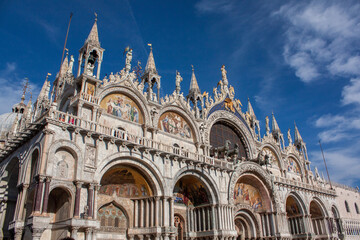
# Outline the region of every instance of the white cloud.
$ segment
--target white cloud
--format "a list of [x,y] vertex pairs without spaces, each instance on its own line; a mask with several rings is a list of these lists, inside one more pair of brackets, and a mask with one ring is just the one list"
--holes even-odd
[[[324,153],[331,180],[337,182],[353,186],[357,183],[359,185],[359,175],[360,169],[359,158],[360,152],[358,148],[358,143],[348,146],[344,148],[327,148],[325,143],[322,145],[324,149]],[[313,151],[309,153],[311,160],[312,158],[313,165],[317,165],[320,171],[324,172],[324,176],[326,176],[326,172],[320,149],[317,151]]]
[[360,58],[357,47],[360,42],[360,16],[358,13],[360,9],[360,4],[350,4],[328,1],[313,1],[305,5],[303,2],[283,6],[272,16],[280,16],[287,21],[287,28],[285,36],[284,55],[285,62],[295,70],[296,74],[302,81],[307,82],[315,81],[321,76],[326,76],[330,74],[338,76],[360,76],[360,70],[359,66],[360,62]]
[[360,118],[357,113],[353,114],[347,113],[343,115],[334,115],[328,114],[322,116],[315,121],[315,127],[322,128],[324,129],[318,135],[321,141],[327,143],[333,143],[346,140],[351,140],[355,139],[360,136]]
[[[343,88],[342,95],[342,103],[345,105],[354,103],[356,104],[360,104],[360,78],[355,78],[350,80],[350,84],[349,84]],[[358,65],[358,68],[360,68],[360,65]]]
[[[7,63],[5,69],[0,70],[0,85],[2,86],[0,98],[1,105],[0,106],[0,115],[7,112],[11,112],[12,106],[17,103],[20,102],[22,94],[23,88],[24,79],[19,77],[17,73],[17,67],[16,63]],[[38,94],[39,88],[34,84],[30,82],[30,88],[33,94]],[[26,96],[29,98],[29,94]]]

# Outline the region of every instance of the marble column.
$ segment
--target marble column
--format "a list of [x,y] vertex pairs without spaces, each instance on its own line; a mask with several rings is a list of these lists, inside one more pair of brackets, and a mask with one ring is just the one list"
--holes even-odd
[[80,227],[72,227],[71,230],[71,238],[74,238],[72,239],[77,240],[77,235],[79,228]]
[[74,218],[79,218],[80,212],[80,206],[81,192],[81,188],[83,183],[78,181],[76,183],[75,181],[76,189],[75,201],[74,212]]
[[19,208],[17,219],[19,220],[23,220],[24,218],[23,214],[25,203],[26,197],[27,199],[27,194],[29,186],[29,184],[23,184],[22,187],[22,194],[20,203]]
[[41,207],[42,198],[43,194],[43,185],[45,178],[44,176],[39,176],[37,193],[36,196],[35,209],[35,213],[40,213]]
[[174,199],[171,197],[169,197],[170,213],[170,222],[169,226],[172,227],[174,226]]
[[45,181],[45,185],[44,196],[43,203],[42,214],[47,214],[48,203],[49,197],[49,192],[51,177],[46,177]]
[[40,240],[41,236],[45,229],[43,228],[33,228],[32,231],[32,240]]
[[86,228],[85,231],[85,240],[92,240],[91,237],[92,233],[92,229],[90,228]]
[[139,227],[142,228],[143,226],[144,218],[143,220],[144,216],[144,211],[143,207],[144,208],[143,204],[144,204],[142,199],[140,199],[139,202]]
[[159,199],[160,199],[159,197],[155,197],[155,226],[159,226],[159,221],[158,223],[159,217],[159,209],[160,211],[159,206]]
[[93,206],[94,190],[94,184],[90,183],[88,186],[88,199],[87,203],[88,207],[88,217],[90,220],[93,216]]
[[136,198],[134,201],[134,227],[138,227],[138,220],[139,222],[138,217],[138,201]]
[[211,224],[211,228],[212,230],[216,230],[217,229],[216,226],[216,219],[217,221],[215,214],[215,206],[213,203],[211,206],[211,218],[212,216]]

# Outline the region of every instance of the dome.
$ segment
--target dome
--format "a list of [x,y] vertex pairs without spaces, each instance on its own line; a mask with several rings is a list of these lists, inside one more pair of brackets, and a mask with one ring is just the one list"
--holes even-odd
[[15,120],[18,115],[22,115],[21,114],[13,112],[9,113],[7,113],[0,115],[0,139],[4,139],[9,131],[10,131]]

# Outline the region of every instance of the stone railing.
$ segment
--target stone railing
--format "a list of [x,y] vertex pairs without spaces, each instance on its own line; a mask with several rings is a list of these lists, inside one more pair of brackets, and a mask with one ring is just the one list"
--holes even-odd
[[65,124],[73,127],[82,129],[99,134],[99,136],[107,137],[114,140],[121,140],[130,144],[137,148],[141,148],[142,147],[152,151],[158,152],[159,154],[163,153],[166,155],[173,156],[179,159],[186,159],[205,164],[226,169],[233,170],[233,163],[201,154],[188,150],[186,150],[144,137],[139,136],[130,133],[126,131],[106,126],[93,121],[85,120],[73,115],[59,111],[51,109],[48,114],[48,118],[59,123]]
[[87,102],[94,104],[99,104],[100,100],[99,97],[94,96],[90,94],[88,94],[84,92],[81,92],[79,93],[73,97],[72,97],[70,101],[70,105],[74,103],[75,102],[80,99]]
[[305,183],[301,181],[298,181],[282,177],[278,176],[274,176],[274,179],[275,183],[289,185],[295,187],[306,189],[318,192],[320,192],[333,195],[335,194],[335,191],[330,189],[325,188],[316,186],[311,184]]
[[360,239],[360,220],[352,219],[342,219],[342,223],[344,234],[346,235],[346,239]]

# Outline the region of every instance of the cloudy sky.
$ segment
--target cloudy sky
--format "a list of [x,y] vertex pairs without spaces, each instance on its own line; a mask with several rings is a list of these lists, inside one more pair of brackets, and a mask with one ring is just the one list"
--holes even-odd
[[20,100],[22,84],[25,77],[30,78],[32,94],[36,96],[49,71],[54,77],[58,71],[70,12],[74,13],[72,20],[67,47],[75,59],[89,32],[94,21],[94,12],[98,13],[98,25],[101,44],[105,50],[101,76],[121,70],[124,66],[123,49],[129,45],[134,49],[133,63],[140,61],[145,65],[149,50],[146,43],[152,43],[157,68],[162,78],[161,94],[171,93],[175,87],[175,71],[179,70],[183,77],[182,90],[186,94],[190,83],[191,65],[194,65],[197,78],[202,91],[211,91],[221,77],[220,67],[225,63],[230,83],[235,87],[236,95],[244,104],[249,96],[263,130],[265,122],[264,118],[274,112],[283,133],[289,128],[293,131],[295,121],[307,146],[312,167],[317,166],[326,175],[318,141],[322,142],[332,181],[356,186],[360,185],[360,22],[360,3],[356,1],[242,1],[234,0],[162,1],[120,0],[116,1],[24,1],[0,1],[0,51],[2,55],[0,62],[0,114],[11,111],[11,106]]

